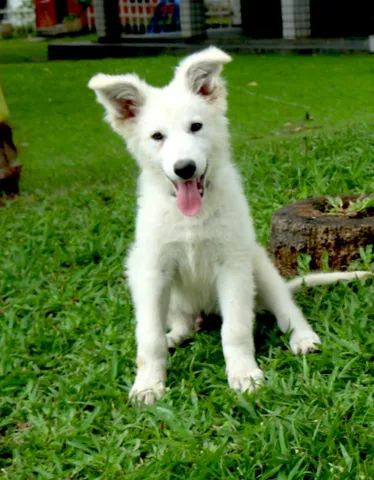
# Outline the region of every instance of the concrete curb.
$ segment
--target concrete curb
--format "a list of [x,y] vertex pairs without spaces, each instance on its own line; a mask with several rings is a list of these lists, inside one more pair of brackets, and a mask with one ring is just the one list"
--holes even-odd
[[193,43],[178,41],[166,42],[144,41],[131,41],[120,43],[72,42],[53,42],[48,45],[48,60],[102,59],[107,57],[120,58],[143,56],[152,56],[167,53],[181,54],[201,49],[213,43],[223,49],[230,52],[255,53],[265,53],[278,52],[308,54],[319,53],[369,53],[369,38],[363,39],[332,39],[320,40],[316,39],[290,40],[247,40],[230,42],[227,38],[223,40],[217,39]]

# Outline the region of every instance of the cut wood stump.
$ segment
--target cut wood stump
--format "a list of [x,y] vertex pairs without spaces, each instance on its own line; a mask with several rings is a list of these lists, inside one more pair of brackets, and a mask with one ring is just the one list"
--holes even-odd
[[[299,201],[282,208],[273,215],[269,248],[275,264],[283,276],[297,275],[297,257],[301,254],[308,254],[311,258],[310,269],[315,270],[321,270],[324,264],[324,259],[327,253],[329,260],[329,266],[334,270],[345,270],[351,262],[359,257],[359,248],[374,244],[374,207],[369,207],[356,212],[344,213],[337,213],[331,210],[327,197],[321,197]],[[356,200],[359,196],[340,195],[343,205]]]

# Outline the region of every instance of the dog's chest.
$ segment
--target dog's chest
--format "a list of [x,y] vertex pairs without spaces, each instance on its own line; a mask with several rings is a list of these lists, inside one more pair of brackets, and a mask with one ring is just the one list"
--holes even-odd
[[172,303],[185,311],[189,311],[194,315],[198,315],[201,311],[209,312],[216,311],[217,299],[216,289],[217,273],[219,266],[222,262],[222,252],[217,241],[210,239],[204,240],[195,240],[187,243],[181,242],[173,245],[173,265],[171,281],[172,293]]
[[207,280],[224,261],[227,239],[227,226],[220,216],[211,214],[201,218],[192,218],[180,220],[172,219],[168,222],[168,228],[164,229],[164,236],[163,240],[165,251],[169,252],[170,258],[175,274],[182,279],[183,283],[199,283]]
[[219,245],[216,240],[208,239],[202,239],[200,240],[193,240],[181,243],[177,246],[178,254],[176,260],[176,274],[182,281],[182,283],[198,283],[206,281],[211,277],[215,268],[221,261],[221,256],[219,252]]

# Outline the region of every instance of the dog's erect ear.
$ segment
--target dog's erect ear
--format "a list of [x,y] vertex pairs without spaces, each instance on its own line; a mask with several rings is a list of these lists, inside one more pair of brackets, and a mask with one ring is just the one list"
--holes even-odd
[[139,110],[145,103],[145,99],[147,84],[134,74],[118,75],[113,75],[97,74],[88,82],[88,87],[95,91],[99,102],[104,106],[109,116],[117,120],[126,120],[136,117]]
[[231,57],[221,50],[215,47],[210,47],[185,58],[176,70],[175,81],[184,81],[189,89],[194,93],[213,100],[219,95],[219,91],[224,87],[220,75],[223,65],[231,61]]

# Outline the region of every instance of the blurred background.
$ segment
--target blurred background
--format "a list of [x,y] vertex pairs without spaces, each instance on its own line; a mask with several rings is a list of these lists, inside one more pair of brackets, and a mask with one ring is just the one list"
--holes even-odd
[[100,38],[112,38],[127,35],[146,35],[150,33],[169,34],[179,31],[184,38],[203,34],[207,30],[223,30],[227,33],[241,33],[253,38],[284,38],[288,39],[305,38],[366,37],[373,33],[374,5],[373,0],[197,0],[23,0],[0,0],[0,18],[3,35],[12,35],[14,31],[29,30],[42,35],[55,36],[67,34],[97,31]]

